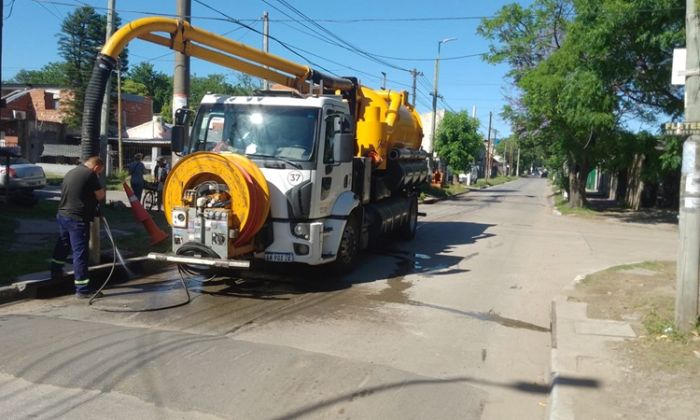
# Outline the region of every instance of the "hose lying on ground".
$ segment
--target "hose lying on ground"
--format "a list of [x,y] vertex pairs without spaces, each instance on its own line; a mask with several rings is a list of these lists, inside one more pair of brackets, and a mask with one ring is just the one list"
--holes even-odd
[[[186,305],[191,302],[191,297],[186,283],[179,266],[178,267],[179,276],[183,288],[187,296],[186,300],[175,304],[151,308],[136,309],[130,308],[116,309],[93,307],[95,309],[107,312],[147,312],[168,309]],[[101,217],[106,232],[111,244],[113,252],[113,260],[111,269],[105,281],[100,287],[90,298],[87,305],[91,307],[94,300],[98,299],[101,292],[109,282],[116,268],[117,262],[117,248],[113,236],[106,219]]]

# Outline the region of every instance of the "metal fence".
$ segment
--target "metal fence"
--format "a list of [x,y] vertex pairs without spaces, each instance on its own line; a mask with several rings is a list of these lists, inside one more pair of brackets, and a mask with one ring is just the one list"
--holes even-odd
[[[161,156],[169,157],[171,152],[170,142],[161,140],[122,140],[123,168],[125,171],[129,164],[135,160],[134,156],[138,153],[143,154],[143,162],[148,171],[152,171],[156,161]],[[81,156],[81,145],[57,144],[45,144],[41,157],[40,162],[45,163],[52,163],[74,165],[79,163]],[[118,143],[116,139],[109,139],[107,147],[107,151],[106,172],[108,176],[115,172],[119,169],[119,156]]]

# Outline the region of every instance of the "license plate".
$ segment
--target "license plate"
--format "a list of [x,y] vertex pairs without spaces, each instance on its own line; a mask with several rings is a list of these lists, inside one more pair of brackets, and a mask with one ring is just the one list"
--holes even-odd
[[277,262],[293,262],[294,258],[292,253],[272,252],[266,252],[265,255],[265,259],[266,261]]

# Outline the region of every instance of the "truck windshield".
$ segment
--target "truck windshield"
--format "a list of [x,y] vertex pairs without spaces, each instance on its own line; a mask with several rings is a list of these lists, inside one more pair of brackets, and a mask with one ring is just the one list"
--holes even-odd
[[280,106],[258,106],[223,104],[214,104],[201,108],[196,119],[189,151],[212,151],[217,152],[230,151],[251,156],[270,157],[296,161],[308,161],[312,159],[315,149],[316,132],[319,119],[319,109],[311,108]]

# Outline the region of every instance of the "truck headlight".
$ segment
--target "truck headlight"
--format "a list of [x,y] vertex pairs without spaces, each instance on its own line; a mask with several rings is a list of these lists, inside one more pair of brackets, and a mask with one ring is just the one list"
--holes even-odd
[[292,233],[297,237],[308,240],[309,238],[309,231],[310,233],[309,224],[307,223],[297,223],[293,225]]

